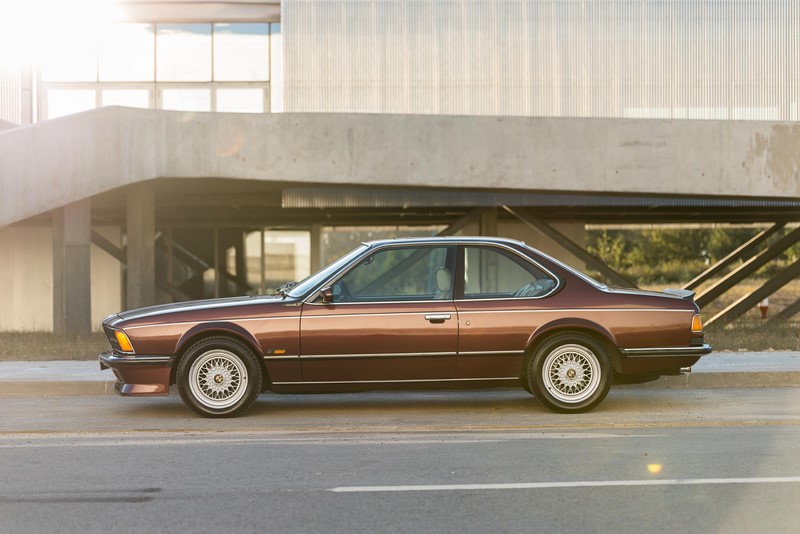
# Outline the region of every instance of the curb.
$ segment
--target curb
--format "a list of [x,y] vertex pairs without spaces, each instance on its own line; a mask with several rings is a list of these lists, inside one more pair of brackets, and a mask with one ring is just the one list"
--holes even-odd
[[[613,388],[664,388],[687,389],[720,388],[757,388],[800,387],[800,352],[767,352],[763,353],[719,353],[702,358],[692,372],[684,375],[664,376],[655,381],[642,384],[618,385]],[[14,362],[0,362],[0,397],[39,397],[117,395],[114,389],[115,379],[113,372],[109,370],[100,371],[97,361],[74,361],[28,362],[18,361]]]
[[[645,388],[650,389],[693,389],[716,388],[755,388],[800,387],[800,370],[790,372],[714,372],[692,373],[676,376],[663,376],[655,381],[642,384],[617,385],[612,388],[631,389]],[[47,381],[39,380],[35,381],[0,381],[0,397],[48,397],[71,396],[117,395],[114,389],[114,381],[95,380]]]
[[116,394],[114,387],[114,381],[19,381],[15,382],[0,382],[0,397],[50,397],[107,395]]
[[800,371],[791,371],[787,372],[705,372],[691,373],[675,376],[663,376],[652,382],[641,384],[612,386],[616,388],[669,388],[692,389],[715,388],[761,388],[784,387],[800,387]]

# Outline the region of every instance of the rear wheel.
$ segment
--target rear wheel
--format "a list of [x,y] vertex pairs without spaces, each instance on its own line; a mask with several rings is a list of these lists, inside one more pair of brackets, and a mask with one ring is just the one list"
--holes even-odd
[[234,339],[223,337],[206,338],[191,346],[181,360],[177,370],[177,378],[180,394],[187,406],[200,415],[207,417],[231,417],[241,415],[253,405],[261,389],[262,376],[259,364],[253,352],[244,344]]
[[538,348],[529,362],[527,373],[527,379],[535,396],[550,409],[563,413],[578,413],[590,410],[599,404],[606,396],[613,381],[613,371],[605,350],[600,343],[588,335],[578,332],[564,332],[548,338]]

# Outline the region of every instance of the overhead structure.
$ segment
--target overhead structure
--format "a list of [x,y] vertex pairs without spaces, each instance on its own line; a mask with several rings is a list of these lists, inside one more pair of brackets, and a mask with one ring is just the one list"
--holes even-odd
[[[630,284],[584,251],[585,224],[755,223],[773,227],[689,284],[709,300],[750,271],[737,267],[779,238],[781,225],[794,226],[800,212],[800,87],[798,83],[800,10],[795,0],[670,1],[662,2],[539,0],[448,1],[280,0],[120,0],[87,39],[37,38],[59,54],[42,54],[41,66],[0,67],[0,276],[10,289],[0,289],[0,329],[87,331],[117,309],[169,300],[266,291],[265,257],[294,254],[277,242],[265,251],[272,229],[309,232],[311,266],[321,266],[327,226],[426,226],[430,232],[500,234],[546,246],[569,262],[594,266],[613,284]],[[260,237],[261,273],[253,273],[245,235]],[[73,10],[78,20],[59,20],[65,28],[75,28],[85,15]]]

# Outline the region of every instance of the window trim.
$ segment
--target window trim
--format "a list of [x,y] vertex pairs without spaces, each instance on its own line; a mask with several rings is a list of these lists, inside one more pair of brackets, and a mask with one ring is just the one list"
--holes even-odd
[[[362,305],[416,303],[446,303],[453,302],[454,298],[447,299],[410,301],[406,300],[397,301],[391,300],[376,302],[346,302],[326,303],[320,302],[320,291],[334,284],[356,267],[365,259],[371,255],[387,249],[420,247],[455,248],[456,260],[454,269],[457,273],[458,268],[459,242],[445,242],[405,243],[392,243],[368,246],[363,255],[353,259],[351,264],[335,273],[301,298],[302,304],[331,306],[348,305]],[[455,295],[457,278],[454,278],[454,297]],[[361,243],[366,245],[369,243]]]
[[[445,262],[448,254],[447,249],[451,249],[456,256],[453,261],[453,271],[457,271],[457,267],[458,245],[449,243],[413,244],[406,243],[395,246],[380,247],[361,258],[348,268],[346,272],[340,273],[336,280],[322,287],[331,287],[341,280],[351,272],[357,268],[367,259],[385,251],[400,249],[438,248],[445,249]],[[376,300],[341,302],[336,302],[332,304],[373,304],[396,303],[433,302],[452,302],[454,298],[442,299],[432,299],[426,294],[418,299],[414,298],[400,299],[401,295],[391,295],[386,297],[395,300]],[[455,279],[451,279],[452,294],[455,295]]]
[[[506,301],[511,300],[518,302],[529,300],[536,300],[546,298],[561,290],[565,284],[564,279],[531,257],[513,247],[500,243],[454,240],[445,242],[403,243],[386,243],[378,245],[372,245],[365,249],[363,255],[353,259],[351,264],[338,271],[302,296],[298,297],[299,303],[304,305],[327,306],[378,304],[441,303],[456,302]],[[347,302],[331,303],[324,303],[319,300],[321,290],[332,285],[356,266],[369,255],[378,251],[389,248],[400,248],[409,246],[422,247],[432,246],[437,247],[456,247],[456,259],[454,277],[453,298],[445,300],[415,301],[383,301],[379,303]],[[556,284],[548,293],[535,297],[520,297],[477,299],[467,299],[463,298],[464,251],[467,246],[475,247],[494,248],[505,250],[540,269],[555,280]],[[523,248],[527,251],[536,252],[528,247]]]
[[[467,243],[459,245],[460,251],[458,257],[460,264],[456,265],[460,275],[458,278],[454,301],[459,302],[504,301],[514,301],[537,300],[549,297],[554,294],[562,288],[564,284],[563,279],[533,259],[523,254],[511,247],[493,243]],[[467,298],[465,295],[465,264],[466,250],[468,247],[472,248],[497,249],[505,251],[527,263],[532,265],[550,277],[555,283],[553,287],[547,292],[541,295],[530,297],[498,297],[476,298]]]

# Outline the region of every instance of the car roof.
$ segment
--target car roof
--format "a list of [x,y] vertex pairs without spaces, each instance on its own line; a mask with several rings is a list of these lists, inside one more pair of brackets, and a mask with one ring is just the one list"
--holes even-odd
[[525,246],[524,242],[507,238],[478,236],[452,236],[442,237],[437,236],[433,237],[418,237],[404,238],[384,239],[368,241],[364,242],[365,245],[372,246],[379,246],[391,244],[429,244],[433,243],[452,244],[499,244]]

